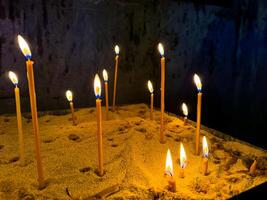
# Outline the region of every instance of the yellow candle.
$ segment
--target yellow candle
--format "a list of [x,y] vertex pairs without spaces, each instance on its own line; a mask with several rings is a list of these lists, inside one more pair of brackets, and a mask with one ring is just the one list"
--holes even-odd
[[101,98],[100,100],[101,92],[101,84],[100,79],[98,75],[98,74],[95,75],[94,84],[94,88],[96,99],[96,109],[97,125],[97,129],[98,147],[98,172],[100,176],[103,176],[104,172],[103,167],[103,142],[102,129],[102,125],[101,108]]
[[117,80],[118,68],[119,56],[119,52],[120,50],[118,45],[116,45],[114,50],[115,50],[116,55],[115,60],[115,66],[114,81],[114,86],[113,90],[114,88],[113,95],[113,102],[112,111],[115,111],[115,106],[116,96]]
[[76,117],[74,113],[73,99],[73,95],[71,91],[69,90],[67,90],[66,93],[66,97],[68,100],[70,105],[70,109],[72,114],[72,119],[74,127],[76,125],[77,125]]
[[108,120],[109,105],[108,90],[108,74],[106,70],[104,68],[103,72],[103,76],[105,87],[105,96],[106,110],[106,120]]
[[150,120],[153,120],[153,109],[154,99],[153,90],[153,86],[150,80],[148,82],[148,88],[151,94],[150,97]]
[[42,163],[40,148],[40,138],[39,129],[38,118],[36,100],[35,87],[34,78],[33,65],[33,61],[29,60],[31,59],[31,52],[29,47],[26,41],[19,35],[18,36],[18,41],[20,48],[24,55],[28,60],[26,62],[27,73],[29,92],[31,108],[32,119],[34,138],[35,136],[35,147],[37,170],[39,186],[42,186],[44,182],[43,170]]
[[12,82],[15,86],[14,90],[15,94],[16,107],[17,121],[18,134],[19,140],[19,146],[20,164],[22,165],[26,164],[25,163],[24,139],[22,127],[22,118],[21,114],[20,97],[20,92],[18,86],[18,80],[16,75],[14,72],[10,71],[9,73],[9,77]]
[[182,142],[180,145],[180,172],[179,176],[180,178],[184,178],[185,174],[185,173],[184,171],[187,164],[187,160],[185,151]]
[[202,168],[202,173],[203,175],[207,175],[208,173],[208,150],[209,152],[208,148],[208,144],[205,136],[204,135],[202,142],[203,153]]
[[186,104],[184,103],[182,103],[182,109],[184,116],[184,127],[186,125],[187,121],[188,112],[188,108]]
[[176,192],[176,185],[175,181],[173,177],[174,176],[173,169],[173,164],[170,150],[168,148],[166,160],[165,174],[168,178],[168,190],[171,192]]
[[198,90],[197,103],[197,116],[196,133],[196,155],[199,155],[199,151],[200,135],[201,118],[201,112],[202,96],[202,91],[201,93],[202,88],[202,84],[200,79],[198,75],[196,74],[194,74],[194,81],[196,85]]
[[164,49],[162,44],[160,42],[158,45],[158,49],[162,57],[161,58],[161,118],[160,135],[160,141],[161,143],[165,143],[164,136],[164,118],[165,102],[165,64]]

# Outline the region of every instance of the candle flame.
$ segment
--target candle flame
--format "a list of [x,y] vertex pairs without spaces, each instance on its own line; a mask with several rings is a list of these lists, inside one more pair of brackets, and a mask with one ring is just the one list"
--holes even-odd
[[153,86],[151,81],[149,80],[147,84],[148,86],[148,90],[149,88],[150,93],[153,93]]
[[163,55],[164,57],[164,48],[161,42],[160,44],[159,42],[158,46],[158,50],[162,57]]
[[187,161],[186,155],[183,144],[181,142],[180,147],[180,167],[184,169],[186,167]]
[[185,117],[189,116],[188,115],[188,108],[186,104],[184,103],[182,103],[182,110]]
[[27,59],[31,59],[31,51],[28,44],[24,38],[20,35],[17,36],[17,37],[19,45],[20,48],[22,52]]
[[165,174],[171,176],[173,176],[173,164],[170,150],[169,148],[167,152],[166,163]]
[[120,51],[120,50],[118,45],[116,45],[114,49],[116,54],[118,55]]
[[9,71],[9,77],[13,84],[16,85],[18,84],[18,79],[15,73],[11,71]]
[[202,140],[203,145],[202,143],[203,151],[203,155],[204,157],[208,157],[208,151],[209,153],[208,144],[205,136],[203,136],[203,142]]
[[198,75],[196,74],[194,74],[194,81],[199,92],[201,92],[202,86],[201,80],[200,79]]
[[67,90],[66,93],[66,99],[67,97],[68,101],[72,102],[70,101],[73,101],[73,95],[71,91],[69,90]]
[[94,90],[96,98],[100,98],[101,94],[101,84],[100,79],[98,75],[99,74],[96,74],[94,80]]
[[104,81],[107,82],[108,80],[108,74],[106,70],[104,68],[103,73],[102,71]]

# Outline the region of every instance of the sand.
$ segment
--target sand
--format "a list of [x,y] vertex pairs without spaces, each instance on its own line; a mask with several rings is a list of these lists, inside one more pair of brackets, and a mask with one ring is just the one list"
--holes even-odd
[[[33,137],[31,120],[28,113],[23,116],[23,125],[25,142],[26,166],[21,166],[18,157],[18,141],[16,119],[15,115],[0,115],[0,199],[96,199],[101,196],[111,199],[171,199],[175,198],[188,199],[226,199],[267,181],[267,153],[263,150],[226,136],[216,136],[216,131],[209,129],[201,130],[201,135],[205,135],[210,146],[209,163],[209,174],[205,176],[201,174],[202,157],[194,155],[194,148],[195,128],[192,122],[184,127],[181,118],[166,114],[166,129],[165,133],[166,144],[159,144],[160,111],[154,111],[154,121],[149,120],[149,108],[144,104],[118,107],[117,112],[109,112],[109,120],[103,119],[104,168],[105,172],[104,177],[99,177],[96,172],[97,164],[96,108],[88,108],[76,110],[78,126],[72,126],[71,115],[68,111],[57,111],[42,113],[39,119],[41,139],[41,152],[43,160],[44,173],[47,185],[43,190],[38,189]],[[164,175],[167,148],[171,150],[174,166],[174,178],[176,182],[177,191],[174,193],[167,190],[168,180]],[[183,142],[188,160],[184,178],[179,178],[179,154],[180,142]],[[247,172],[255,157],[258,161],[257,171],[252,176]],[[102,106],[103,118],[105,118],[105,108]]]

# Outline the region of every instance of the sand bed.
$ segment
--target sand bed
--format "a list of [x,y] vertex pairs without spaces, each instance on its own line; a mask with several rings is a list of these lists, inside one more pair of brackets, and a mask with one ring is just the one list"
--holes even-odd
[[[0,199],[93,199],[103,195],[110,199],[170,199],[174,197],[186,199],[225,199],[267,181],[267,152],[239,141],[215,136],[212,130],[201,130],[201,135],[206,135],[210,145],[209,172],[208,176],[203,176],[200,172],[202,157],[194,155],[194,149],[195,127],[190,124],[183,126],[183,122],[175,116],[166,115],[166,144],[159,144],[159,122],[160,112],[156,111],[154,121],[149,120],[149,108],[144,104],[139,104],[119,107],[115,113],[109,112],[110,119],[107,121],[103,120],[104,150],[104,167],[105,173],[103,177],[99,177],[96,172],[97,165],[96,113],[94,108],[82,109],[75,112],[78,120],[78,126],[73,126],[70,120],[71,115],[62,111],[43,114],[39,118],[41,138],[41,151],[43,160],[44,174],[48,184],[46,188],[39,190],[37,184],[36,167],[34,157],[34,141],[31,122],[28,115],[24,115],[23,122],[26,158],[26,166],[20,166],[18,159],[18,142],[16,120],[16,116],[0,116]],[[174,166],[174,176],[177,187],[177,193],[170,192],[166,189],[167,180],[164,174],[167,148],[171,149]],[[183,142],[188,160],[188,165],[185,170],[185,178],[178,178],[179,166],[179,152],[180,142]],[[256,157],[258,161],[258,167],[254,175],[248,175],[248,169]],[[103,108],[103,118],[105,118],[105,109]]]

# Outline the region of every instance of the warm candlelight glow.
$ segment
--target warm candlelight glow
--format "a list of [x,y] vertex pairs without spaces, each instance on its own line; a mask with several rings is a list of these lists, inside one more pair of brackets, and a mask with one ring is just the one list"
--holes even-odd
[[164,48],[162,44],[160,42],[158,45],[159,54],[160,52],[161,56],[164,56]]
[[66,98],[69,99],[67,100],[71,102],[73,99],[73,95],[71,91],[69,90],[67,90],[66,93]]
[[107,82],[108,80],[108,74],[106,70],[104,68],[103,73],[102,71],[104,81]]
[[203,147],[203,155],[204,157],[208,157],[208,153],[209,151],[207,141],[205,136],[203,136],[203,145],[202,143]]
[[16,85],[18,84],[18,80],[16,74],[14,72],[10,71],[9,72],[9,77],[13,84]]
[[31,57],[31,51],[28,44],[27,43],[24,38],[20,35],[17,36],[17,37],[19,45],[20,48],[22,52],[27,59],[30,59]]
[[182,142],[180,145],[180,166],[183,170],[186,166],[187,160],[185,151]]
[[184,103],[182,103],[182,110],[185,117],[189,116],[188,115],[188,109],[186,104]]
[[116,54],[118,55],[120,50],[118,45],[116,45],[114,49]]
[[201,92],[202,86],[201,80],[200,79],[198,75],[196,74],[194,74],[194,81],[199,92]]
[[94,90],[96,98],[100,98],[101,94],[101,84],[100,79],[98,75],[98,74],[95,75],[94,84]]
[[168,176],[173,176],[173,166],[171,154],[170,150],[169,148],[167,152],[166,163],[165,174],[170,175]]
[[153,94],[153,86],[151,81],[149,79],[147,86],[148,84],[148,88],[151,94],[152,92]]

